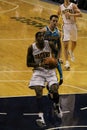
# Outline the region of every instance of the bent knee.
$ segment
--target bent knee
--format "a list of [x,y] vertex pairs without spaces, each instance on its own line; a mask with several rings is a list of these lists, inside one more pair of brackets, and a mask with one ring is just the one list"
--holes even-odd
[[58,93],[58,84],[54,84],[50,87],[50,91],[53,93]]

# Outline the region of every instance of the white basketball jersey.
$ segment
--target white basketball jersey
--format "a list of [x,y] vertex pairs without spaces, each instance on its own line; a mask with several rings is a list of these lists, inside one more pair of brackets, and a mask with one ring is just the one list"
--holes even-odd
[[65,7],[63,3],[61,6],[60,6],[62,14],[63,22],[66,23],[75,23],[75,17],[73,16],[67,17],[66,19],[65,14],[67,12],[69,12],[73,14],[74,12],[73,7],[73,3],[70,3],[70,5],[66,7]]
[[41,50],[37,48],[36,43],[34,43],[32,44],[33,50],[33,54],[34,60],[36,63],[40,63],[40,60],[41,62],[44,58],[48,57],[52,57],[51,53],[51,49],[49,45],[48,41],[44,41],[45,45],[43,49]]

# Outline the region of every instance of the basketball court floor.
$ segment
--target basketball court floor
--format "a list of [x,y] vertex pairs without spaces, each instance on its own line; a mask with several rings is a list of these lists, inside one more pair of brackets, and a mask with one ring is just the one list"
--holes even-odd
[[[77,46],[75,52],[75,63],[70,61],[71,65],[71,71],[65,71],[64,64],[62,65],[63,71],[64,83],[59,87],[60,98],[60,102],[62,106],[63,112],[63,117],[61,120],[57,119],[50,114],[50,108],[51,104],[48,99],[47,95],[47,91],[48,90],[44,89],[44,93],[43,100],[45,117],[47,126],[44,128],[40,128],[36,125],[35,121],[38,116],[36,104],[35,99],[35,95],[34,91],[30,90],[28,87],[29,82],[32,75],[32,68],[27,68],[26,63],[26,58],[28,46],[34,42],[34,36],[36,32],[40,30],[44,26],[49,24],[49,17],[53,14],[57,14],[58,4],[49,0],[0,0],[0,130],[42,130],[40,129],[47,130],[83,130],[87,130],[87,78],[87,45],[86,47],[87,39],[87,13],[83,13],[83,17],[77,19],[78,35],[78,41]],[[58,26],[61,31],[62,21],[60,18],[59,20]],[[64,55],[62,51],[62,56],[64,63]]]

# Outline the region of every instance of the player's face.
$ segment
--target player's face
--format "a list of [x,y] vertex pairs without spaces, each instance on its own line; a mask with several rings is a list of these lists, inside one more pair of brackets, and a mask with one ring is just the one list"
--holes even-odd
[[38,35],[38,36],[36,40],[40,43],[43,43],[44,41],[44,35],[45,34],[41,33],[39,34]]
[[55,28],[56,27],[58,23],[58,19],[54,17],[50,20],[50,22],[51,26]]

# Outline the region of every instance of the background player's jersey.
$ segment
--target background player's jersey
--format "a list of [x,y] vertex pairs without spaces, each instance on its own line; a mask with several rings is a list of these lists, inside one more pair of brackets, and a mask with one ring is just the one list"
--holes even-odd
[[53,44],[57,44],[60,37],[60,32],[57,27],[56,29],[55,27],[54,31],[51,31],[49,27],[47,26],[46,26],[45,39],[45,40],[52,41],[55,43]]
[[37,48],[36,43],[34,43],[32,44],[33,54],[34,59],[35,63],[40,63],[44,58],[48,57],[52,57],[51,53],[51,49],[49,45],[48,41],[45,40],[44,42],[45,44],[44,48],[41,50]]
[[[56,46],[58,48],[58,52],[60,49],[60,32],[57,27],[56,29],[55,27],[54,31],[51,31],[49,27],[47,26],[46,26],[45,39],[45,40],[52,41],[53,41],[53,42]],[[58,53],[55,52],[55,57],[57,58]]]
[[73,7],[73,3],[70,3],[70,5],[66,7],[65,7],[63,3],[61,6],[60,6],[62,14],[63,22],[66,23],[75,23],[75,17],[74,16],[66,17],[65,18],[65,13],[68,12],[72,13],[73,14],[74,12]]

